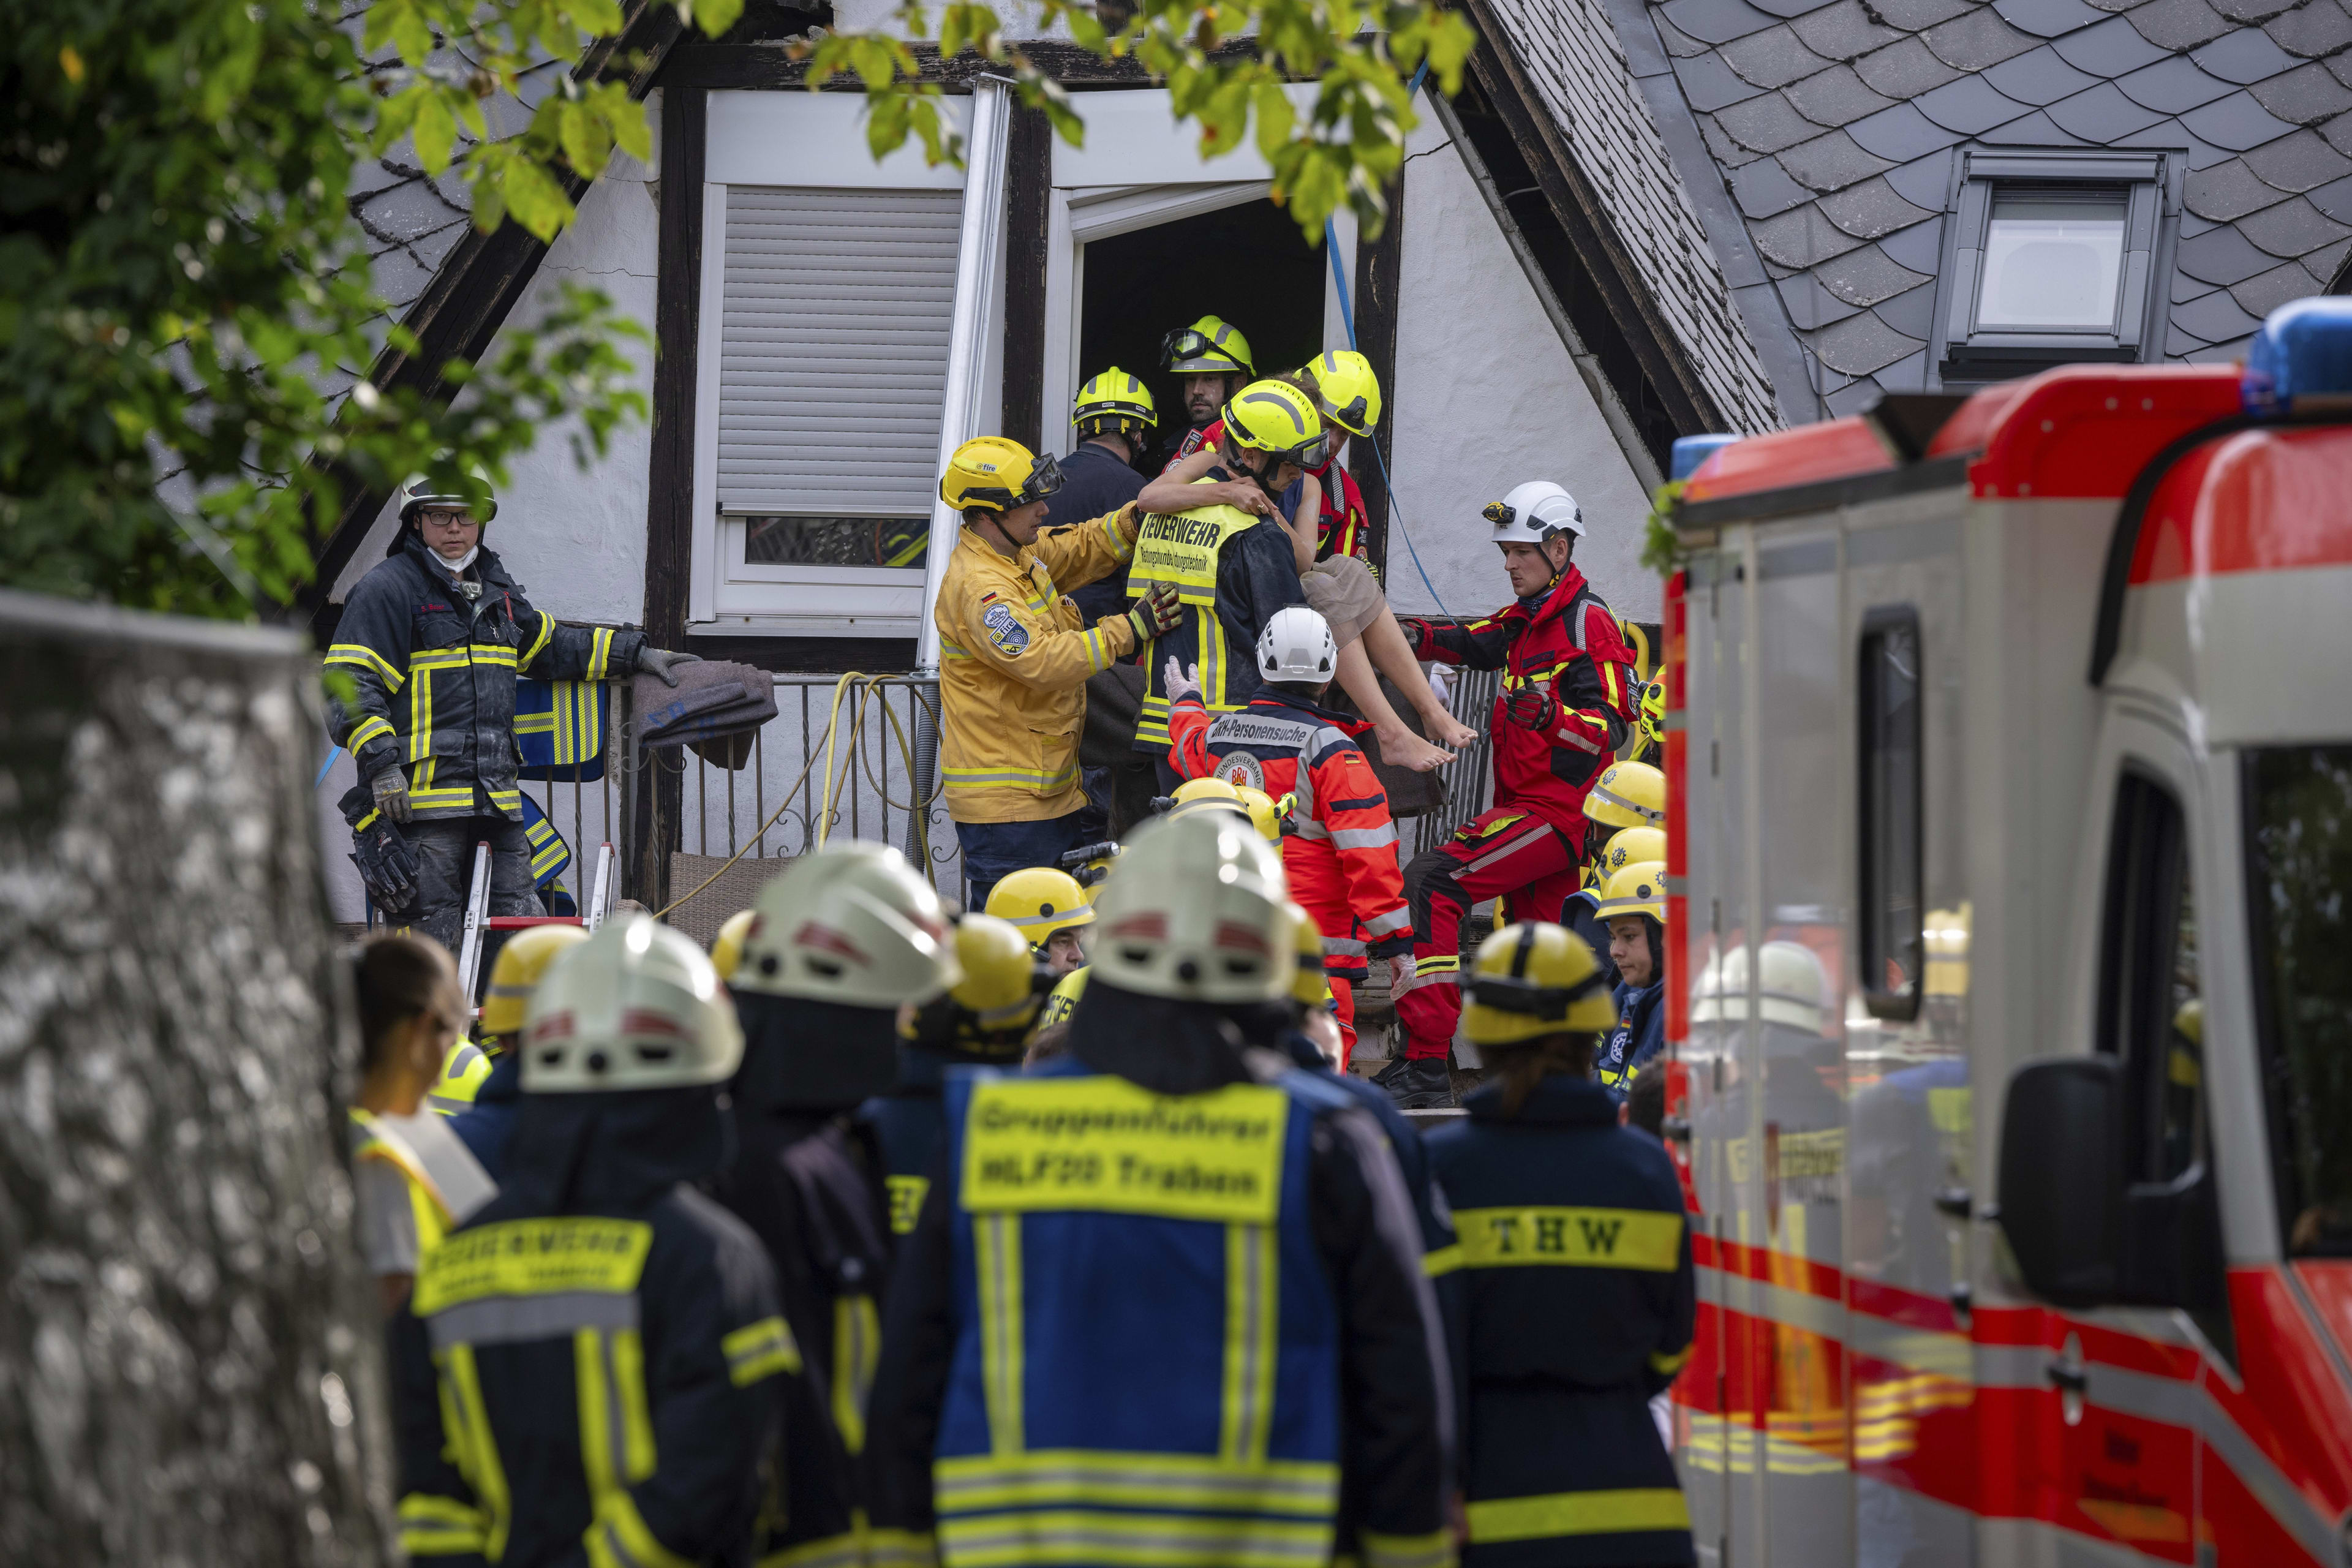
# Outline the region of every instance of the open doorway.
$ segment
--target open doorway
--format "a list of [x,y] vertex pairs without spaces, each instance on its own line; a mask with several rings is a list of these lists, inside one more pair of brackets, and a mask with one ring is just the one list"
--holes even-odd
[[1266,199],[1260,198],[1086,243],[1077,374],[1081,381],[1113,364],[1141,376],[1150,388],[1160,417],[1159,431],[1171,450],[1188,425],[1177,377],[1160,369],[1160,347],[1166,332],[1207,314],[1220,315],[1248,339],[1258,374],[1273,374],[1302,365],[1324,348],[1328,265],[1321,247],[1306,243],[1293,217]]

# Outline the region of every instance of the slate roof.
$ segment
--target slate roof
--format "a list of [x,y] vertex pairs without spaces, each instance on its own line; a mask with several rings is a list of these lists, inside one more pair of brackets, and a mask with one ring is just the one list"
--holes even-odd
[[[1745,322],[1791,419],[1852,413],[1883,390],[1916,391],[1928,384],[1932,305],[1957,144],[2185,149],[2188,165],[2172,277],[2158,304],[2165,359],[2232,359],[2269,310],[2326,289],[2352,245],[2352,0],[1607,0],[1625,58],[1665,140]],[[1562,15],[1576,0],[1549,0],[1554,35],[1579,41],[1581,26]]]
[[1749,433],[1775,428],[1784,421],[1748,331],[1739,321],[1723,269],[1628,65],[1614,26],[1597,0],[1491,0],[1493,14],[1591,185],[1596,190],[1636,271],[1725,418]]

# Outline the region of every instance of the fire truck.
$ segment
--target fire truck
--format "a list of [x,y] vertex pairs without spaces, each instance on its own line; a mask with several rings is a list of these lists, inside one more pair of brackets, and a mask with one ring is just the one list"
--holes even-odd
[[1676,458],[1688,476],[1669,515],[1683,552],[1667,594],[1670,1109],[1691,1192],[1702,1305],[1697,1352],[1675,1387],[1673,1430],[1703,1563],[1749,1564],[2352,1564],[2352,299],[2284,307],[2237,366],[2070,365],[1964,396],[1890,396],[1869,414],[1736,441],[1696,437]]

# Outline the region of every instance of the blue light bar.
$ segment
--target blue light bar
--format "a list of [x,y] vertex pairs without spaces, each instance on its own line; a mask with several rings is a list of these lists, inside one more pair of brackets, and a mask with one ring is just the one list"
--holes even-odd
[[1670,479],[1678,481],[1689,478],[1713,452],[1743,438],[1736,433],[1711,433],[1675,438],[1672,448]]
[[2250,344],[2241,393],[2242,409],[2252,416],[2273,417],[2352,409],[2352,297],[2313,297],[2289,302],[2272,312]]

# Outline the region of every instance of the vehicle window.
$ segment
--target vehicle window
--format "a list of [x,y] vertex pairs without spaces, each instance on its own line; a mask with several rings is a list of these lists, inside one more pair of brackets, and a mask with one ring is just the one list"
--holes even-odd
[[2273,747],[2249,752],[2244,766],[2250,952],[2287,1250],[2294,1256],[2352,1257],[2352,940],[2347,937],[2352,899],[2352,745]]
[[1916,611],[1906,608],[1873,610],[1865,619],[1860,648],[1859,912],[1860,975],[1870,1011],[1883,1018],[1906,1021],[1916,1016],[1923,963],[1921,686],[1919,626]]
[[2141,774],[2127,773],[2120,779],[2110,841],[2102,937],[2097,1046],[2123,1059],[2130,1097],[2126,1129],[2127,1178],[2133,1182],[2170,1183],[2203,1157],[2206,1136],[2201,1088],[2203,1020],[2192,884],[2185,815],[2164,786]]

